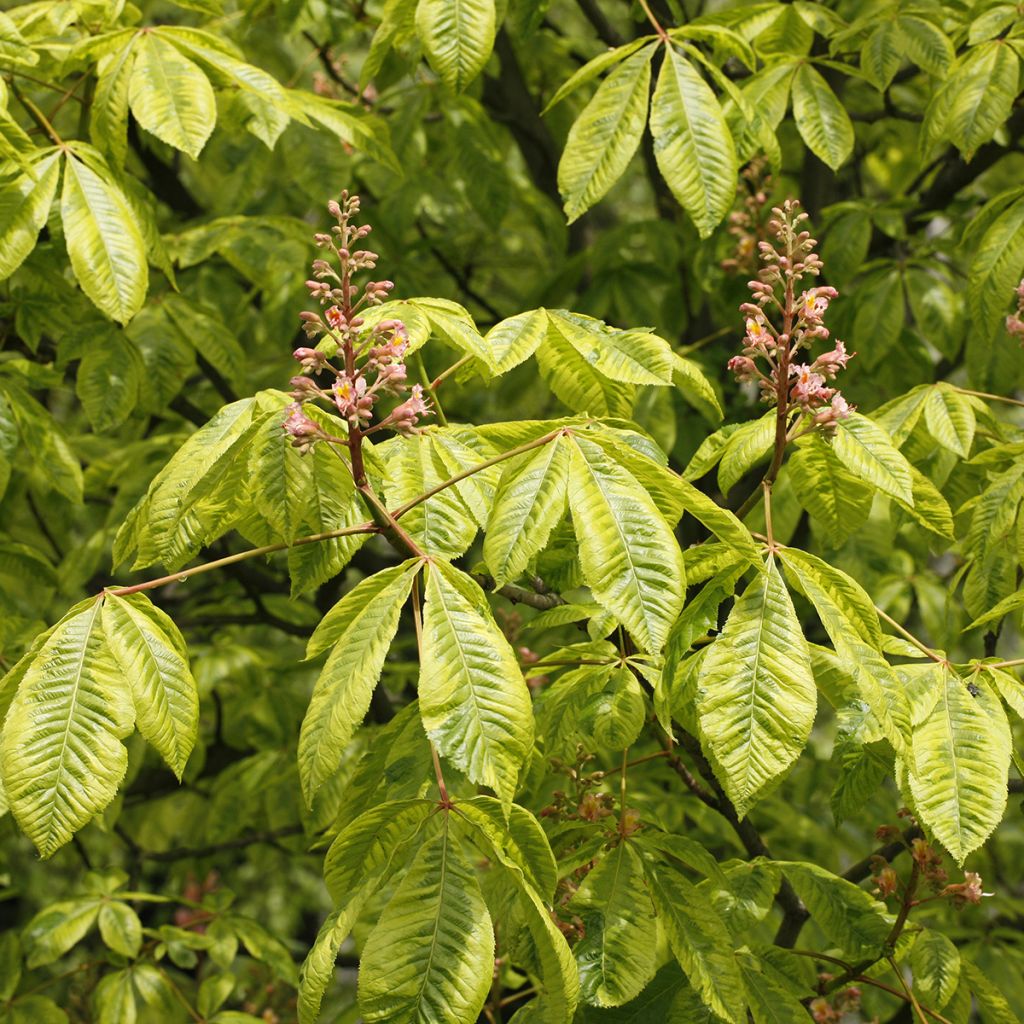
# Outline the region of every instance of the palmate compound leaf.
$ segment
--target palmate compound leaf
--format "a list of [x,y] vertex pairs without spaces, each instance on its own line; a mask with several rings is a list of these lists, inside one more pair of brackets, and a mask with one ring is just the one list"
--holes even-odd
[[728,212],[734,201],[738,164],[732,135],[715,94],[690,62],[678,52],[674,46],[668,46],[652,99],[651,130],[654,139],[654,152],[658,167],[674,195],[694,222],[702,239],[707,238]]
[[445,814],[440,833],[421,847],[411,868],[398,886],[362,950],[358,987],[359,1004],[364,1021],[391,1024],[475,1024],[493,980],[495,939],[491,919],[477,879]]
[[534,726],[530,696],[512,648],[494,620],[482,590],[471,578],[443,561],[432,561],[428,568],[423,619],[419,700],[424,727],[439,751],[474,782],[493,788],[506,806],[511,803],[520,769],[532,749]]
[[652,59],[657,44],[651,43],[623,60],[601,84],[570,130],[558,169],[558,188],[563,197],[566,216],[571,224],[602,198],[622,175],[637,149],[645,126],[648,107]]
[[180,779],[198,733],[199,703],[197,686],[189,667],[184,641],[174,623],[142,594],[120,597],[109,593],[104,596],[102,621],[108,644],[130,689],[139,731],[157,750]]
[[298,753],[300,778],[307,801],[311,803],[315,792],[337,768],[344,750],[366,714],[392,640],[397,630],[401,610],[422,564],[419,559],[412,559],[362,580],[327,613],[310,639],[307,656],[312,657],[329,647],[333,648],[316,683],[300,732]]
[[697,692],[697,707],[703,739],[713,758],[721,783],[742,816],[754,802],[762,789],[791,766],[804,748],[813,723],[816,706],[816,691],[808,647],[790,597],[772,557],[735,603],[720,637],[713,643],[701,667]]
[[746,1019],[746,1001],[743,984],[729,932],[711,904],[689,881],[670,869],[647,871],[648,885],[671,948],[690,984],[706,1007],[730,1024],[739,1024]]
[[630,472],[612,460],[601,446],[577,433],[567,440],[570,448],[569,505],[578,541],[583,574],[597,601],[621,622],[642,649],[652,654],[663,648],[672,625],[682,608],[685,589],[685,575],[681,551],[670,527],[647,492]]
[[1003,707],[985,679],[978,680],[976,697],[968,689],[967,684],[944,662],[930,669],[931,683],[938,695],[930,714],[913,733],[914,766],[908,771],[908,785],[919,820],[961,865],[969,853],[981,846],[1001,821],[1007,800],[1007,779],[1011,756],[1011,735]]
[[558,437],[534,451],[524,453],[508,463],[498,485],[484,539],[483,558],[498,587],[515,579],[525,570],[530,559],[547,545],[551,532],[565,513],[569,464],[569,447],[564,437]]
[[130,691],[114,660],[101,624],[101,602],[94,598],[75,607],[60,621],[26,668],[6,719],[0,744],[0,762],[5,791],[16,821],[45,857],[49,857],[112,800],[127,768],[127,753],[121,741],[130,732],[135,718]]
[[654,907],[645,884],[643,862],[631,843],[623,841],[602,857],[595,868],[587,875],[573,899],[570,908],[584,923],[585,935],[573,950],[579,972],[582,998],[587,1002],[599,1006],[619,1006],[636,997],[654,975],[656,967],[657,931],[654,920]]

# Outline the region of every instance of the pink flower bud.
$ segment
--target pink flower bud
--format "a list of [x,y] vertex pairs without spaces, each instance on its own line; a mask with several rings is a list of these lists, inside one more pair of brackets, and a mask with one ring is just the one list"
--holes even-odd
[[342,210],[339,204],[334,200],[332,200],[327,203],[327,210],[333,217],[340,218],[342,215]]

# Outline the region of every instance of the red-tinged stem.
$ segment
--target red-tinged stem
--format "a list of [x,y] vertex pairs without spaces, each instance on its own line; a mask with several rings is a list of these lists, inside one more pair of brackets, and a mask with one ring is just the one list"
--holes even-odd
[[661,40],[666,44],[671,43],[668,34],[653,13],[646,0],[639,0],[640,5]]
[[947,660],[928,647],[901,624],[876,605],[874,610],[906,639],[930,659],[939,664],[949,664]]
[[968,395],[993,401],[997,401],[1022,407],[1024,407],[1024,401],[994,394],[962,388],[955,389],[962,394]]
[[350,535],[378,532],[379,528],[372,521],[355,526],[311,535],[300,538],[291,543],[278,543],[250,549],[165,576],[128,587],[108,588],[103,592],[120,597],[156,588],[176,582],[183,582],[192,577],[227,565],[308,544],[315,543]]

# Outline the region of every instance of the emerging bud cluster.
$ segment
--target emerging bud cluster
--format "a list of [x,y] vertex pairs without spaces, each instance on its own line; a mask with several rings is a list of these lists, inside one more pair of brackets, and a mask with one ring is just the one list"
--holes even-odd
[[[748,282],[753,298],[739,307],[746,318],[743,353],[729,360],[728,366],[740,382],[758,381],[765,402],[795,406],[810,417],[814,426],[828,427],[849,415],[851,408],[838,390],[829,384],[853,357],[839,340],[832,349],[812,359],[809,352],[814,342],[830,339],[824,319],[830,302],[837,297],[837,290],[828,286],[800,287],[804,277],[818,277],[822,264],[814,250],[817,243],[800,225],[807,219],[796,200],[787,200],[781,208],[775,207],[768,228],[773,240],[758,242],[763,265],[756,280]],[[801,348],[809,351],[805,363],[796,361]]]
[[1019,339],[1022,345],[1024,345],[1024,280],[1023,278],[1017,287],[1016,292],[1018,303],[1017,310],[1006,318],[1005,325],[1007,332],[1013,337]]
[[741,179],[737,189],[741,201],[741,208],[731,213],[728,219],[728,232],[735,240],[735,247],[732,255],[721,262],[720,267],[727,272],[754,274],[758,268],[758,243],[766,238],[766,212],[768,197],[772,187],[772,179],[766,158],[758,156],[752,159],[741,172]]
[[[323,310],[301,312],[302,329],[311,342],[321,339],[318,347],[298,347],[293,354],[303,373],[291,379],[293,402],[283,425],[296,447],[307,449],[323,431],[303,410],[304,403],[325,400],[334,405],[353,431],[367,433],[387,426],[401,433],[415,433],[419,419],[431,413],[420,384],[408,389],[405,359],[408,348],[408,333],[402,320],[382,319],[368,327],[361,310],[383,303],[394,286],[392,281],[368,281],[358,293],[353,283],[354,274],[376,268],[378,254],[356,246],[371,232],[370,226],[351,223],[360,210],[360,199],[343,190],[340,203],[332,199],[326,207],[338,223],[329,232],[313,235],[318,248],[325,249],[333,260],[320,258],[312,262],[312,277],[305,282],[312,298],[318,301]],[[383,396],[402,397],[409,394],[371,428],[375,405]],[[336,356],[328,356],[322,342],[329,339],[337,348]],[[336,366],[331,358],[343,359],[344,366]]]

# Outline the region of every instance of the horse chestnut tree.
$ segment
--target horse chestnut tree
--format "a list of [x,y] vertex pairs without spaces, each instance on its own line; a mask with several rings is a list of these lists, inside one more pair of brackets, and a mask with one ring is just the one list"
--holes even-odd
[[1023,25],[1013,4],[724,3],[417,0],[351,5],[200,0],[135,5],[72,0],[14,5],[0,16],[0,509],[0,898],[0,1022],[356,1022],[387,1024],[760,1024],[882,1022],[1013,1024],[1024,1001],[1020,808],[1024,605],[1024,190],[1019,186]]

